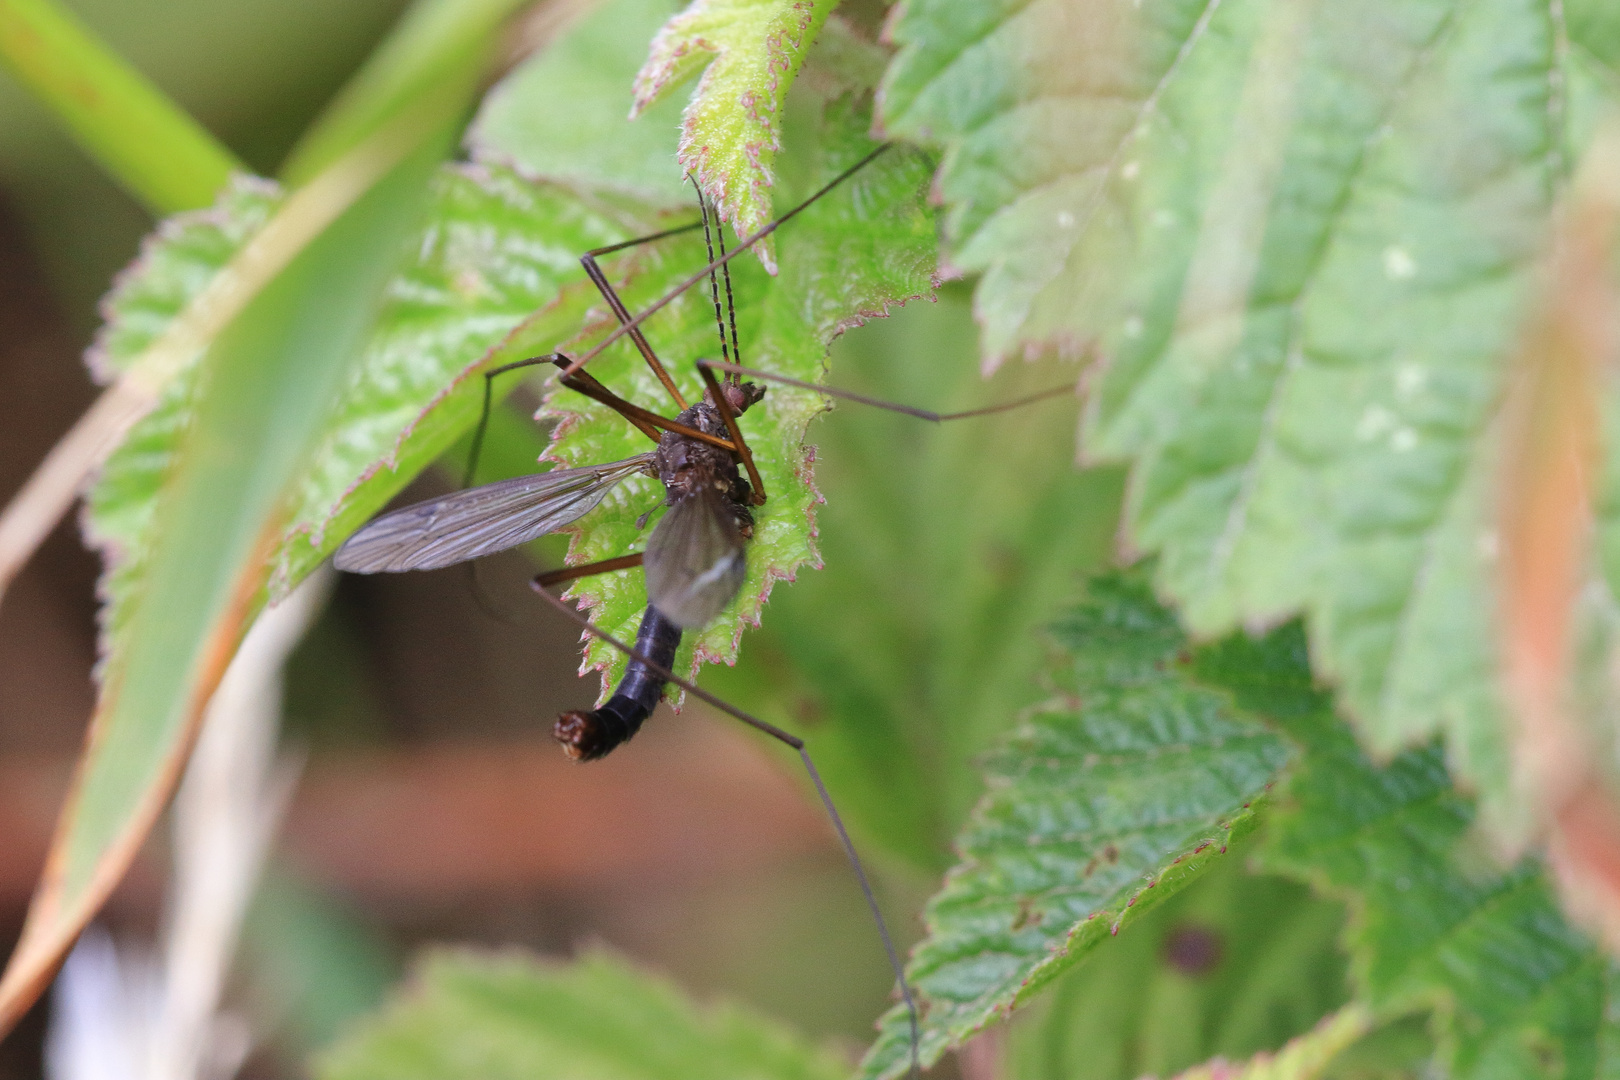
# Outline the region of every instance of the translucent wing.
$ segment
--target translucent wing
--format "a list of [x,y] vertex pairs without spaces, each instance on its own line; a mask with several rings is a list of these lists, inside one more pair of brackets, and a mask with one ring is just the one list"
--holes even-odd
[[731,511],[717,494],[705,488],[673,505],[659,522],[648,541],[643,564],[649,602],[681,628],[697,628],[709,622],[727,606],[740,590],[746,573],[744,542]]
[[434,569],[508,549],[565,526],[595,507],[613,485],[644,469],[652,457],[648,454],[601,465],[564,469],[492,483],[408,506],[374,519],[349,538],[334,555],[334,565],[345,572],[368,573]]

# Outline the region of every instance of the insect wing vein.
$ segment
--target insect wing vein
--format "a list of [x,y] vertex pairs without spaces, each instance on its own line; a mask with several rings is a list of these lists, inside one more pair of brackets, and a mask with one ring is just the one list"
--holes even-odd
[[564,469],[492,483],[408,506],[376,518],[348,539],[334,556],[334,565],[341,570],[360,573],[395,572],[438,568],[506,550],[568,525],[596,506],[612,486],[647,467],[651,455],[640,456],[600,465]]
[[744,541],[733,519],[732,512],[716,494],[705,489],[675,503],[656,526],[648,543],[644,565],[649,602],[679,627],[692,628],[703,626],[720,613],[740,591],[746,572]]

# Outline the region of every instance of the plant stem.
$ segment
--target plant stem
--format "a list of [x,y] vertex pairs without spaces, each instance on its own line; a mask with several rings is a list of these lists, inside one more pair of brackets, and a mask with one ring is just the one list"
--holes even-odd
[[54,0],[0,0],[0,60],[68,129],[80,146],[134,197],[159,216],[210,205],[232,171],[246,168],[211,134]]

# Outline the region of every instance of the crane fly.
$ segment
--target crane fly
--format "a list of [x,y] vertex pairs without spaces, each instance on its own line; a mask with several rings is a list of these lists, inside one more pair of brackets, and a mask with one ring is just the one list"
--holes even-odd
[[[472,487],[386,513],[355,532],[333,556],[337,569],[360,573],[434,569],[504,551],[565,527],[596,507],[613,487],[636,474],[658,478],[663,485],[665,510],[642,552],[540,574],[533,582],[536,591],[586,631],[629,657],[626,668],[608,701],[595,709],[564,712],[553,733],[571,759],[597,760],[634,736],[672,684],[795,750],[832,822],[871,911],[910,1018],[913,1076],[919,1069],[918,1011],[901,963],[856,850],[802,740],[698,688],[672,671],[683,632],[707,625],[735,599],[746,577],[746,546],[754,527],[753,512],[768,496],[737,420],[764,398],[765,388],[742,377],[777,382],[938,422],[995,413],[1072,391],[1067,385],[1001,405],[949,414],[935,413],[745,367],[741,364],[729,263],[889,149],[886,143],[858,161],[797,206],[726,251],[723,233],[709,229],[710,206],[700,190],[698,222],[588,252],[580,262],[620,324],[610,335],[577,358],[559,352],[518,361],[485,372],[483,411],[475,432],[466,483],[470,483],[491,410],[493,378],[508,371],[547,364],[557,367],[559,383],[614,410],[657,445],[647,452],[609,463],[569,468]],[[640,328],[647,318],[707,277],[719,336],[721,359],[696,361],[706,389],[702,399],[688,405]],[[603,255],[702,228],[710,262],[633,317],[595,261]],[[556,583],[642,565],[649,599],[633,644],[621,641],[545,590]],[[679,410],[671,420],[623,399],[584,370],[587,363],[624,335],[629,337]]]

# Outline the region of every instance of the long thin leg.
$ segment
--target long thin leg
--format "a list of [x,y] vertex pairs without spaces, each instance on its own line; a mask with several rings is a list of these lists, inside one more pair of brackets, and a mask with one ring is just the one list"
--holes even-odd
[[[707,443],[731,452],[738,452],[735,443],[665,418],[633,404],[615,394],[587,372],[561,378],[562,385],[610,407],[656,443],[660,441],[660,430],[667,430]],[[483,408],[475,431],[467,470],[463,479],[463,488],[472,485],[492,406],[491,384],[494,377],[513,370],[546,364],[565,367],[570,359],[565,354],[555,353],[513,362],[485,373]]]
[[742,240],[736,248],[716,259],[677,285],[635,317],[624,323],[594,347],[571,362],[564,375],[573,375],[621,337],[636,330],[649,318],[665,307],[692,286],[703,280],[712,270],[724,266],[826,195],[849,177],[889,149],[892,144],[885,143],[840,174],[799,205]]
[[555,570],[539,574],[533,579],[533,583],[537,588],[544,589],[563,582],[614,571],[631,568],[642,565],[643,553],[633,554]]
[[[547,364],[565,367],[570,359],[560,352],[525,359],[503,365],[484,373],[483,399],[480,418],[475,428],[467,466],[462,483],[463,488],[472,486],[492,409],[492,385],[495,377],[515,370]],[[656,443],[660,438],[657,427],[628,411],[645,412],[616,396],[587,372],[562,378],[563,385],[612,408]]]
[[1065,384],[1011,401],[981,408],[943,414],[933,411],[891,402],[842,389],[815,384],[756,369],[699,359],[696,363],[700,370],[714,369],[797,387],[832,397],[849,400],[934,422],[941,422],[987,415],[1008,411],[1051,398],[1075,395],[1075,385]]
[[845,826],[802,740],[778,727],[755,717],[704,691],[598,627],[560,598],[552,596],[536,583],[535,591],[589,633],[640,663],[657,676],[738,720],[787,745],[797,752],[832,822],[873,917],[893,971],[910,1020],[911,1048],[911,1073],[914,1079],[920,1072],[918,1011],[898,953],[876,900],[872,887]]
[[631,315],[597,263],[597,257],[635,246],[648,243],[693,230],[706,224],[706,220],[589,251],[582,256],[580,261],[590,279],[595,285],[628,333],[655,375],[670,394],[681,412],[687,408],[687,404],[668,373],[637,324],[632,325]]

